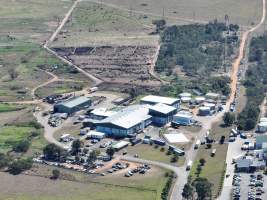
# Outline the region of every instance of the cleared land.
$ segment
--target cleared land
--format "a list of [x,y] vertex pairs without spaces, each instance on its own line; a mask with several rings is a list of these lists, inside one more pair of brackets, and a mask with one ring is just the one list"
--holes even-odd
[[[64,180],[60,180],[54,181],[47,178],[32,176],[18,175],[20,176],[11,176],[5,173],[0,173],[1,180],[1,187],[0,191],[1,195],[0,200],[9,198],[23,200],[33,200],[37,199],[44,200],[69,200],[74,199],[81,200],[85,199],[96,200],[104,200],[108,199],[113,200],[131,200],[140,199],[145,200],[160,199],[160,194],[166,182],[167,178],[164,176],[166,171],[158,168],[153,168],[150,172],[145,175],[140,175],[138,174],[133,177],[129,178],[124,177],[123,174],[116,176],[111,175],[103,177],[88,177],[81,174],[65,170],[61,170],[62,175],[66,178],[72,181]],[[40,166],[32,169],[41,176],[50,177],[52,172],[52,168],[44,166]]]
[[236,23],[240,25],[250,26],[252,22],[257,22],[261,17],[261,9],[262,1],[258,0],[253,1],[247,0],[200,0],[178,0],[180,1],[172,0],[167,0],[163,1],[159,0],[138,0],[134,1],[128,0],[103,0],[102,2],[112,5],[119,8],[136,11],[150,16],[155,16],[162,17],[164,11],[164,17],[172,23],[187,23],[191,20],[202,21],[210,21],[216,19],[223,21],[226,13],[230,18],[231,23]]
[[47,1],[39,0],[14,0],[8,1],[4,0],[0,0],[0,35],[8,35],[22,39],[33,41],[40,43],[44,41],[54,30],[57,26],[59,22],[69,8],[71,4],[72,0],[45,0]]

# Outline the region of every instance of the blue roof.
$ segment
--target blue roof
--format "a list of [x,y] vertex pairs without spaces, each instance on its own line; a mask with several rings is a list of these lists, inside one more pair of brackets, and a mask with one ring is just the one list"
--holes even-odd
[[73,98],[67,101],[59,103],[60,104],[64,106],[70,108],[74,108],[72,107],[78,106],[89,101],[90,99],[86,97],[80,96],[82,97],[79,97]]

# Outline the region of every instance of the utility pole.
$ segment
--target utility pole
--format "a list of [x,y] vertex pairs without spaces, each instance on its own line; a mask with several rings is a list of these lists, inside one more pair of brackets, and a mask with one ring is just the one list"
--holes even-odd
[[165,8],[163,6],[162,19],[166,18],[165,17]]

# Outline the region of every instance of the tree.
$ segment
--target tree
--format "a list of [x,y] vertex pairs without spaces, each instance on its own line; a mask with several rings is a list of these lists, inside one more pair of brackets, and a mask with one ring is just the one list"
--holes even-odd
[[191,200],[193,197],[193,193],[194,189],[191,185],[190,183],[186,183],[184,186],[182,194],[183,198],[188,199],[186,200]]
[[74,155],[78,154],[79,151],[82,146],[82,142],[78,139],[76,140],[74,140],[72,144],[72,154]]
[[114,148],[110,147],[109,148],[108,147],[106,151],[107,155],[109,155],[111,159],[115,153],[115,152]]
[[203,158],[202,157],[199,161],[202,167],[203,166],[204,166],[206,162],[207,161]]
[[207,149],[210,149],[212,146],[213,145],[209,143],[206,145]]
[[171,159],[171,162],[175,163],[176,162],[177,162],[179,158],[178,155],[175,154]]
[[49,144],[45,146],[43,150],[43,152],[45,159],[54,161],[58,161],[60,157],[61,151],[61,149],[57,146],[54,144]]
[[14,68],[12,68],[8,70],[9,75],[12,80],[16,79],[18,76],[19,75],[16,69]]
[[224,144],[225,138],[224,134],[223,136],[221,136],[220,140],[220,144]]
[[50,178],[54,179],[58,179],[60,175],[60,171],[57,169],[53,169],[52,172],[52,177]]
[[13,150],[16,152],[27,152],[30,146],[30,142],[27,140],[23,140],[19,142],[13,146]]
[[152,24],[156,26],[156,30],[157,34],[160,30],[163,30],[166,24],[166,21],[163,19],[159,19],[161,20],[154,20],[153,19]]
[[0,169],[8,166],[11,160],[8,156],[2,153],[0,153]]
[[97,157],[97,153],[94,149],[93,151],[91,151],[88,157],[87,162],[89,166],[93,166],[91,165],[96,161]]
[[196,190],[197,196],[198,194],[198,199],[201,200],[211,199],[212,193],[212,187],[213,185],[205,178],[200,177],[196,179],[195,179],[194,183],[193,183]]
[[25,159],[22,159],[14,161],[9,165],[8,169],[11,174],[16,175],[21,173],[22,171],[30,169],[32,166],[32,160],[29,158]]
[[230,126],[234,123],[235,117],[236,116],[232,113],[228,112],[226,112],[223,117],[224,123],[226,126]]

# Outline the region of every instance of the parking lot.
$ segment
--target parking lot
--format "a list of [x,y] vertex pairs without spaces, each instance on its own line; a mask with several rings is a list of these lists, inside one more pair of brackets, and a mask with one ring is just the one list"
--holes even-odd
[[261,173],[256,173],[252,174],[248,174],[244,173],[235,174],[233,178],[233,186],[232,199],[237,200],[246,200],[244,199],[253,200],[262,200],[267,199],[267,195],[266,191],[267,187],[266,185],[267,177]]

